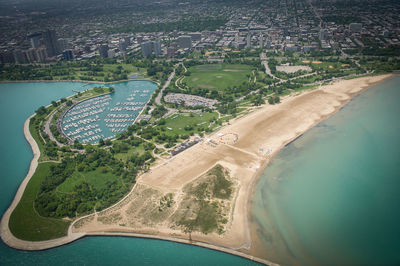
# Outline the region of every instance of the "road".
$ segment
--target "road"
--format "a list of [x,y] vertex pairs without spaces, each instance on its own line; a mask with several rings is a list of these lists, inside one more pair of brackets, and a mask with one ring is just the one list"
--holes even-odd
[[169,85],[172,79],[174,78],[175,74],[175,68],[172,73],[170,75],[168,79],[160,91],[155,99],[155,103],[158,105],[161,105],[161,100],[163,93],[163,92]]

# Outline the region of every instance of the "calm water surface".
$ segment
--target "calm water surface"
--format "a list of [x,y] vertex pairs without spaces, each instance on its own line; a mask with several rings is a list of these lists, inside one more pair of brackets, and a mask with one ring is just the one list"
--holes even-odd
[[353,100],[338,113],[328,120],[321,123],[281,151],[266,170],[260,180],[253,198],[252,217],[253,229],[259,237],[257,247],[258,254],[278,263],[300,265],[396,264],[400,263],[400,126],[400,77],[395,77],[367,90]]

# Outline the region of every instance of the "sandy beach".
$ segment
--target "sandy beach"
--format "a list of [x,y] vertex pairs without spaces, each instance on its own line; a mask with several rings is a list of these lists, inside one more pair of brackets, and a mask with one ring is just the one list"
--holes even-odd
[[[233,121],[198,144],[164,162],[159,163],[137,179],[137,183],[130,194],[116,204],[100,212],[77,219],[70,227],[66,237],[50,241],[36,242],[23,241],[15,238],[8,229],[9,216],[18,203],[27,184],[37,166],[37,160],[40,154],[37,146],[29,132],[29,118],[25,124],[25,135],[32,148],[34,155],[29,172],[18,190],[13,202],[2,218],[1,225],[1,236],[4,242],[14,248],[29,250],[40,250],[68,243],[86,235],[127,235],[139,237],[147,237],[200,245],[256,260],[262,263],[271,264],[267,261],[253,258],[252,253],[252,240],[248,221],[249,209],[249,198],[258,178],[273,157],[282,148],[319,122],[334,114],[352,98],[363,90],[391,76],[392,75],[381,75],[340,81],[314,90],[291,95],[283,98],[282,103],[275,105],[265,105],[251,113]],[[173,193],[175,202],[182,200],[182,188],[195,180],[217,164],[222,165],[230,174],[236,185],[229,220],[223,234],[211,233],[206,235],[199,233],[186,234],[167,219],[154,223],[145,222],[130,211],[139,201],[140,192],[150,189],[160,194]]]

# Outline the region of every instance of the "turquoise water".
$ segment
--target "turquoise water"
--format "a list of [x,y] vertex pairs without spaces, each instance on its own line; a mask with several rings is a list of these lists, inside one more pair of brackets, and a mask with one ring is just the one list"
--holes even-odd
[[259,237],[256,247],[259,255],[281,264],[307,265],[392,264],[400,264],[400,192],[400,118],[400,77],[394,77],[362,93],[331,118],[323,122],[283,149],[273,160],[260,179],[253,199],[252,216],[253,228]]
[[[79,265],[83,264],[90,265],[204,265],[208,264],[219,265],[255,265],[256,263],[239,257],[207,249],[170,242],[156,240],[116,237],[89,237],[62,247],[40,252],[28,252],[18,251],[10,248],[0,241],[0,265]],[[27,173],[32,156],[30,148],[23,135],[23,123],[39,106],[50,104],[50,102],[73,94],[71,90],[83,90],[89,87],[84,87],[84,83],[76,83],[62,82],[60,83],[24,83],[0,84],[0,212],[3,213],[9,206],[19,185]]]
[[[124,82],[112,85],[116,92],[103,96],[96,97],[82,102],[72,107],[65,115],[62,122],[62,127],[65,134],[69,136],[72,140],[79,140],[82,144],[92,143],[96,143],[101,139],[112,139],[118,133],[125,131],[135,120],[157,87],[155,83],[148,81],[137,81],[133,82]],[[91,84],[91,87],[98,86]]]

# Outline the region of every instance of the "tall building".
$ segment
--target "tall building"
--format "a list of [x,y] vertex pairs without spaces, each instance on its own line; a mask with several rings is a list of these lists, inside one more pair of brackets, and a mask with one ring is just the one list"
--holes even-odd
[[27,60],[22,50],[18,49],[19,50],[14,50],[13,54],[14,56],[15,63],[20,64],[28,63],[27,62]]
[[239,32],[236,32],[235,37],[235,43],[239,43]]
[[167,50],[167,57],[170,58],[175,57],[176,53],[176,48],[171,46],[172,47],[168,47]]
[[267,40],[266,45],[267,49],[271,49],[271,41],[269,40]]
[[326,29],[321,29],[319,32],[319,38],[321,41],[326,40],[327,36],[328,38],[328,33]]
[[64,50],[62,54],[63,54],[63,56],[64,60],[68,61],[73,59],[74,57],[73,58],[73,54],[72,50]]
[[250,32],[247,36],[246,42],[246,46],[247,48],[251,48],[251,37]]
[[42,33],[43,41],[47,51],[47,54],[50,58],[59,54],[59,46],[57,41],[56,32],[53,30],[49,30],[49,29]]
[[152,42],[148,41],[144,42],[141,45],[142,52],[142,56],[146,58],[152,54]]
[[61,38],[57,40],[59,46],[58,47],[60,52],[66,50],[68,50],[70,48],[68,44],[68,41],[66,40],[67,39]]
[[0,51],[0,63],[4,64],[8,63],[12,63],[16,62],[14,60],[14,56],[12,52],[7,50],[5,51]]
[[108,50],[108,54],[107,52],[108,58],[114,58],[116,54],[115,50],[113,49]]
[[35,33],[31,34],[27,36],[29,39],[31,44],[31,48],[39,48],[40,44],[40,39],[42,38],[42,34],[40,33]]
[[38,60],[36,52],[34,48],[30,48],[30,49],[24,51],[25,56],[27,59],[27,60],[29,63],[38,62]]
[[130,46],[131,44],[131,38],[129,37],[125,37],[124,39],[127,46]]
[[99,53],[102,58],[107,58],[108,56],[108,52],[109,48],[107,44],[103,44],[99,46]]
[[119,43],[119,50],[122,52],[126,52],[127,46],[128,46],[126,41],[124,40],[120,40]]
[[262,50],[264,46],[264,38],[263,34],[260,34],[259,41],[259,45]]
[[192,38],[189,36],[186,35],[178,37],[178,39],[177,39],[179,47],[183,49],[191,49],[192,47]]
[[47,52],[46,48],[39,48],[35,49],[35,52],[36,58],[38,62],[42,62],[46,61],[46,60],[48,56],[47,57]]
[[155,56],[160,56],[162,52],[161,49],[161,41],[158,39],[157,38],[154,42],[154,52]]

